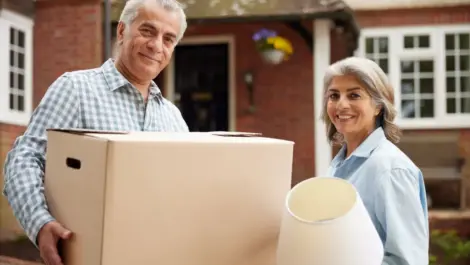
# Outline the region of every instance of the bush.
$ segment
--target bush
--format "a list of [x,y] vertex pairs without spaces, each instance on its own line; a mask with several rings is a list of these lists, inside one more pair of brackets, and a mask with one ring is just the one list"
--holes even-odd
[[430,254],[430,258],[429,265],[451,265],[455,262],[461,261],[470,257],[470,240],[465,240],[458,236],[457,232],[454,230],[445,231],[439,230],[433,230],[431,233],[431,246],[438,248],[436,249],[443,255]]

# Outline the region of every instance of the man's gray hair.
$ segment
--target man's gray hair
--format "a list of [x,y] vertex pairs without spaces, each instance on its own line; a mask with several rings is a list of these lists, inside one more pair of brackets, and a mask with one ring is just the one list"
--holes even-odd
[[120,21],[124,23],[126,26],[130,26],[130,25],[138,15],[139,8],[143,6],[147,1],[154,1],[160,6],[166,10],[172,12],[176,12],[179,14],[180,22],[180,31],[177,36],[177,41],[179,42],[183,36],[187,28],[187,24],[186,17],[183,7],[178,1],[174,0],[128,0],[122,12],[120,17]]

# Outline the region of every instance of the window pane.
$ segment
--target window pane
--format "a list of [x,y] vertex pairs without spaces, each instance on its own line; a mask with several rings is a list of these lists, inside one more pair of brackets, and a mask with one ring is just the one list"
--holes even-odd
[[15,44],[15,30],[12,28],[10,28],[10,44]]
[[373,38],[366,38],[366,53],[374,53],[373,44]]
[[428,48],[430,47],[430,43],[429,36],[425,35],[427,36],[419,36],[418,41],[419,44],[418,44],[420,48]]
[[449,71],[454,71],[455,69],[455,60],[454,56],[446,56],[446,70]]
[[404,48],[413,48],[414,46],[414,37],[412,36],[405,36],[404,39]]
[[401,93],[404,94],[413,94],[415,92],[414,85],[414,80],[412,79],[403,79],[401,83]]
[[414,62],[412,61],[402,61],[401,64],[401,72],[404,73],[410,73],[414,72]]
[[470,113],[470,98],[461,98],[461,103],[460,107],[461,109],[460,113]]
[[421,117],[427,118],[430,117],[434,117],[434,100],[432,99],[427,99],[425,100],[421,100],[421,104],[420,102],[421,108]]
[[453,50],[455,49],[455,45],[454,36],[453,34],[446,34],[445,41],[446,50]]
[[447,98],[446,105],[447,105],[446,107],[447,113],[456,113],[456,103],[455,98]]
[[25,35],[23,31],[18,31],[18,41],[17,45],[22,48],[26,47],[25,46]]
[[20,95],[18,95],[17,98],[17,104],[18,102],[17,109],[19,111],[24,111],[24,96]]
[[420,72],[423,73],[432,73],[433,71],[433,61],[429,60],[422,60],[424,61],[420,61],[419,64]]
[[16,109],[15,102],[15,95],[11,93],[9,95],[9,107],[11,110],[15,110]]
[[420,78],[420,83],[419,87],[420,89],[420,93],[424,93],[424,94],[428,93],[432,93],[434,92],[433,85],[433,79],[431,78],[422,78],[421,80]]
[[414,100],[402,100],[401,103],[401,113],[402,117],[407,118],[414,118],[415,116],[415,104]]
[[459,46],[461,50],[464,49],[470,49],[470,34],[460,34],[459,37]]
[[446,91],[449,92],[455,92],[455,88],[456,84],[455,85],[456,79],[453,77],[447,77],[446,80]]
[[460,91],[463,92],[470,92],[470,77],[460,77]]
[[378,44],[379,48],[379,52],[382,53],[388,53],[388,38],[384,37],[382,37],[378,39],[379,43]]
[[12,50],[10,50],[10,66],[12,67],[16,66],[15,63],[15,57],[16,53]]
[[17,53],[18,57],[18,68],[22,69],[26,68],[24,66],[24,54],[22,53]]
[[379,62],[378,63],[382,70],[386,73],[388,73],[388,59],[379,59]]
[[462,55],[464,56],[460,56],[460,70],[462,70],[469,71],[470,69],[470,56],[468,55]]
[[24,76],[22,74],[18,74],[17,76],[18,80],[18,86],[17,88],[21,90],[24,90]]
[[15,85],[15,73],[10,71],[9,78],[9,82],[10,86],[8,87],[13,88],[17,87]]

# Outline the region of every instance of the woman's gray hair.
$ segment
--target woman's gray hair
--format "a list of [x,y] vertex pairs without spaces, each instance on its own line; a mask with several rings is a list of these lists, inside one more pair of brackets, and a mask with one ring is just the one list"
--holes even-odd
[[187,24],[186,17],[183,7],[178,1],[174,0],[128,0],[122,12],[120,17],[120,21],[124,23],[126,26],[130,26],[138,14],[139,8],[143,6],[147,1],[153,1],[166,10],[172,12],[178,12],[180,19],[180,31],[177,36],[177,43],[181,40],[187,28]]
[[328,139],[331,144],[343,144],[344,138],[336,129],[329,117],[327,113],[328,93],[328,89],[334,77],[349,75],[354,76],[364,86],[375,104],[381,108],[379,115],[377,115],[376,125],[382,127],[387,139],[394,143],[398,143],[401,136],[401,130],[393,122],[397,114],[394,104],[394,90],[389,82],[387,75],[383,71],[374,61],[365,58],[357,57],[349,57],[332,64],[327,70],[324,77],[324,91],[323,108],[321,117],[326,126]]

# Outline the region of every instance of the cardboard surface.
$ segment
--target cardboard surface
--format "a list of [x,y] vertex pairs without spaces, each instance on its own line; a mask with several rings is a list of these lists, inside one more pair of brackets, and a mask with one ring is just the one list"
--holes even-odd
[[293,142],[262,137],[258,134],[223,132],[199,133],[106,132],[72,130],[49,130],[45,185],[46,196],[51,213],[64,225],[75,233],[74,238],[65,245],[65,265],[117,265],[124,264],[207,265],[271,265],[275,263],[277,240],[286,196],[290,189],[293,157]]

